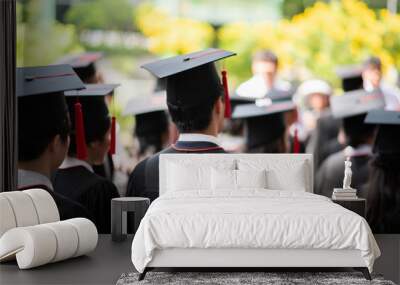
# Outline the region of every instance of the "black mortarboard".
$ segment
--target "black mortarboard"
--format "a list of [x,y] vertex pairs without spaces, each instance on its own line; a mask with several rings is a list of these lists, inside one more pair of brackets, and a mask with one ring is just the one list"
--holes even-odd
[[70,153],[76,154],[78,158],[83,159],[86,157],[86,144],[97,140],[101,140],[110,127],[111,121],[108,108],[104,96],[109,95],[119,84],[87,84],[86,89],[74,91],[65,92],[68,107],[71,119],[75,127],[71,135],[72,139],[71,140]]
[[272,89],[268,91],[266,97],[271,99],[274,102],[284,101],[291,100],[293,96],[294,93],[293,90],[282,90]]
[[83,89],[84,85],[77,75],[70,66],[66,65],[51,65],[53,66],[25,67],[17,68],[16,75],[16,93],[18,97],[61,92],[68,90]]
[[362,65],[353,65],[349,66],[343,66],[336,68],[336,72],[339,78],[341,79],[342,83],[342,88],[345,92],[350,91],[361,89],[363,89],[363,84],[362,73],[363,69]]
[[95,63],[104,56],[101,52],[86,52],[86,53],[70,55],[64,57],[57,61],[57,64],[68,64],[72,66],[75,71],[82,80],[82,81],[86,82],[92,78],[96,73],[96,68]]
[[285,119],[283,113],[294,109],[296,105],[291,101],[282,101],[263,106],[254,104],[239,105],[235,109],[232,118],[237,119],[245,118],[246,126],[246,135],[247,145],[249,149],[273,142],[278,138],[283,135],[286,129]]
[[370,124],[374,124],[378,125],[378,131],[375,139],[374,146],[374,152],[377,152],[381,154],[387,155],[400,154],[400,112],[396,111],[374,110],[368,113],[364,123]]
[[330,96],[330,102],[332,113],[335,118],[344,118],[358,115],[365,114],[369,111],[375,109],[380,109],[384,108],[385,104],[384,98],[381,92],[377,91],[369,92],[362,90],[353,91],[347,92],[343,95],[339,96]]
[[16,73],[16,94],[18,97],[18,150],[19,160],[24,161],[35,159],[44,151],[46,146],[55,135],[59,134],[63,137],[68,136],[70,124],[68,116],[68,113],[63,91],[74,89],[85,88],[82,82],[69,65],[56,65],[54,66],[38,67],[27,67],[17,68]]
[[231,106],[233,113],[237,106],[245,104],[249,104],[254,103],[256,99],[242,96],[237,95],[237,93],[234,93],[234,94],[230,96]]
[[[167,82],[167,102],[170,108],[181,110],[193,108],[201,104],[211,102],[220,96],[224,94],[224,87],[227,92],[226,78],[223,73],[222,83],[219,77],[217,71],[213,62],[228,57],[235,55],[235,53],[219,49],[210,48],[206,50],[178,56],[149,63],[141,66],[159,78],[166,78]],[[226,101],[227,106],[226,110],[230,109],[229,100]],[[226,91],[225,96],[228,96]]]

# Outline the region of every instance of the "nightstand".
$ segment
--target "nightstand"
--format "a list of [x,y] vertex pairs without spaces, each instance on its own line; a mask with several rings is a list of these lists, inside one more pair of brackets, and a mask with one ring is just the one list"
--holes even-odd
[[362,198],[357,198],[353,199],[332,199],[333,202],[338,204],[347,209],[352,211],[365,218],[366,210],[366,199]]

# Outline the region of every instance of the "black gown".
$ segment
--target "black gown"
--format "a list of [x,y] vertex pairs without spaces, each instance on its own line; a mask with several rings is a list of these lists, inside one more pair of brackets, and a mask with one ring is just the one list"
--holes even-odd
[[343,147],[338,141],[337,137],[339,132],[341,121],[338,119],[333,118],[330,111],[326,111],[317,121],[316,128],[312,133],[307,146],[307,152],[313,154],[314,162],[314,169],[319,169],[323,162],[328,156],[341,150]]
[[119,196],[116,186],[108,180],[92,172],[84,166],[76,166],[68,168],[58,169],[53,177],[53,184],[56,192],[65,196],[85,206],[93,217],[96,226],[99,233],[110,233],[111,227],[111,199],[115,198]]
[[[316,180],[314,193],[326,196],[327,197],[331,197],[334,188],[342,188],[343,184],[344,174],[344,162],[346,158],[344,151],[340,151],[329,156],[322,164],[320,168],[316,174]],[[352,168],[352,176],[351,187],[359,190],[364,187],[368,180],[369,171],[369,167],[368,163],[371,157],[369,154],[364,154],[360,155],[351,156],[350,160],[352,163],[351,170]]]
[[211,142],[198,142],[192,141],[188,142],[182,141],[178,141],[177,143],[158,153],[142,161],[138,164],[130,175],[127,188],[127,196],[134,197],[132,196],[147,197],[152,201],[159,196],[159,158],[160,154],[187,153],[227,153],[224,149]]

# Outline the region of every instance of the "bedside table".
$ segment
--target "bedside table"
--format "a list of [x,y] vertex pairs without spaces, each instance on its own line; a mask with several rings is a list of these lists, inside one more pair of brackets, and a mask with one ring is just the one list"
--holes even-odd
[[338,204],[347,209],[352,211],[365,218],[366,210],[366,199],[362,198],[357,198],[353,199],[332,199],[333,202]]

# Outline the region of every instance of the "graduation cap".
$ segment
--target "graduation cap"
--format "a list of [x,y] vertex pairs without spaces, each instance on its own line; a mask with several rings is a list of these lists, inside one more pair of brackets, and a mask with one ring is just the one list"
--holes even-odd
[[16,69],[16,95],[19,97],[27,96],[62,92],[68,90],[83,89],[84,85],[72,68],[67,65],[53,65],[51,66],[29,67],[21,67]]
[[201,104],[211,102],[223,94],[225,97],[225,117],[230,117],[230,105],[227,82],[227,75],[225,70],[222,71],[222,84],[213,62],[225,58],[235,55],[235,53],[219,49],[211,48],[205,50],[160,60],[143,65],[142,67],[150,72],[158,78],[166,78],[167,82],[167,102],[169,107],[175,110],[179,111],[191,109]]
[[378,125],[378,130],[375,138],[374,147],[374,152],[378,152],[380,154],[387,155],[400,154],[400,112],[396,111],[372,110],[367,115],[365,119],[365,123],[370,124],[374,124]]
[[68,112],[64,96],[62,91],[84,88],[84,85],[69,65],[55,65],[53,66],[29,67],[21,67],[16,69],[16,95],[18,98],[18,149],[20,160],[31,160],[37,158],[37,152],[42,151],[32,146],[37,142],[49,141],[53,137],[58,134],[68,135],[69,131],[69,123]]
[[159,79],[161,78],[156,78],[156,83],[153,89],[154,95],[161,95],[166,93],[166,80],[165,78]]
[[75,71],[82,80],[87,83],[96,73],[96,68],[95,63],[103,57],[103,53],[99,52],[86,52],[86,53],[70,55],[64,57],[57,61],[57,64],[68,64],[72,66]]
[[337,76],[342,80],[342,88],[345,92],[350,91],[361,89],[363,89],[363,77],[362,79],[363,66],[361,65],[349,65],[347,66],[342,66],[337,68],[336,71]]
[[385,105],[383,94],[379,91],[368,92],[364,90],[357,90],[355,91],[346,92],[344,95],[338,96],[331,96],[330,101],[332,113],[335,118],[345,118],[362,114],[365,114],[369,111],[375,109],[384,109]]
[[284,101],[291,100],[293,96],[294,93],[293,90],[281,90],[275,89],[273,88],[267,92],[266,97],[271,99],[274,102]]
[[247,145],[249,149],[266,144],[270,143],[274,141],[284,134],[286,127],[285,120],[283,114],[288,111],[295,109],[295,104],[289,100],[288,101],[284,101],[267,104],[262,103],[240,105],[236,107],[232,116],[233,119],[245,119],[247,130],[246,135]]
[[114,91],[118,84],[87,84],[85,89],[81,90],[69,91],[64,93],[66,97],[71,120],[75,126],[71,136],[75,138],[75,144],[71,144],[70,149],[72,153],[76,152],[76,156],[80,159],[85,159],[87,156],[86,144],[101,138],[111,126],[111,138],[110,151],[112,155],[115,151],[115,117],[110,118],[108,108],[104,96],[108,95]]

